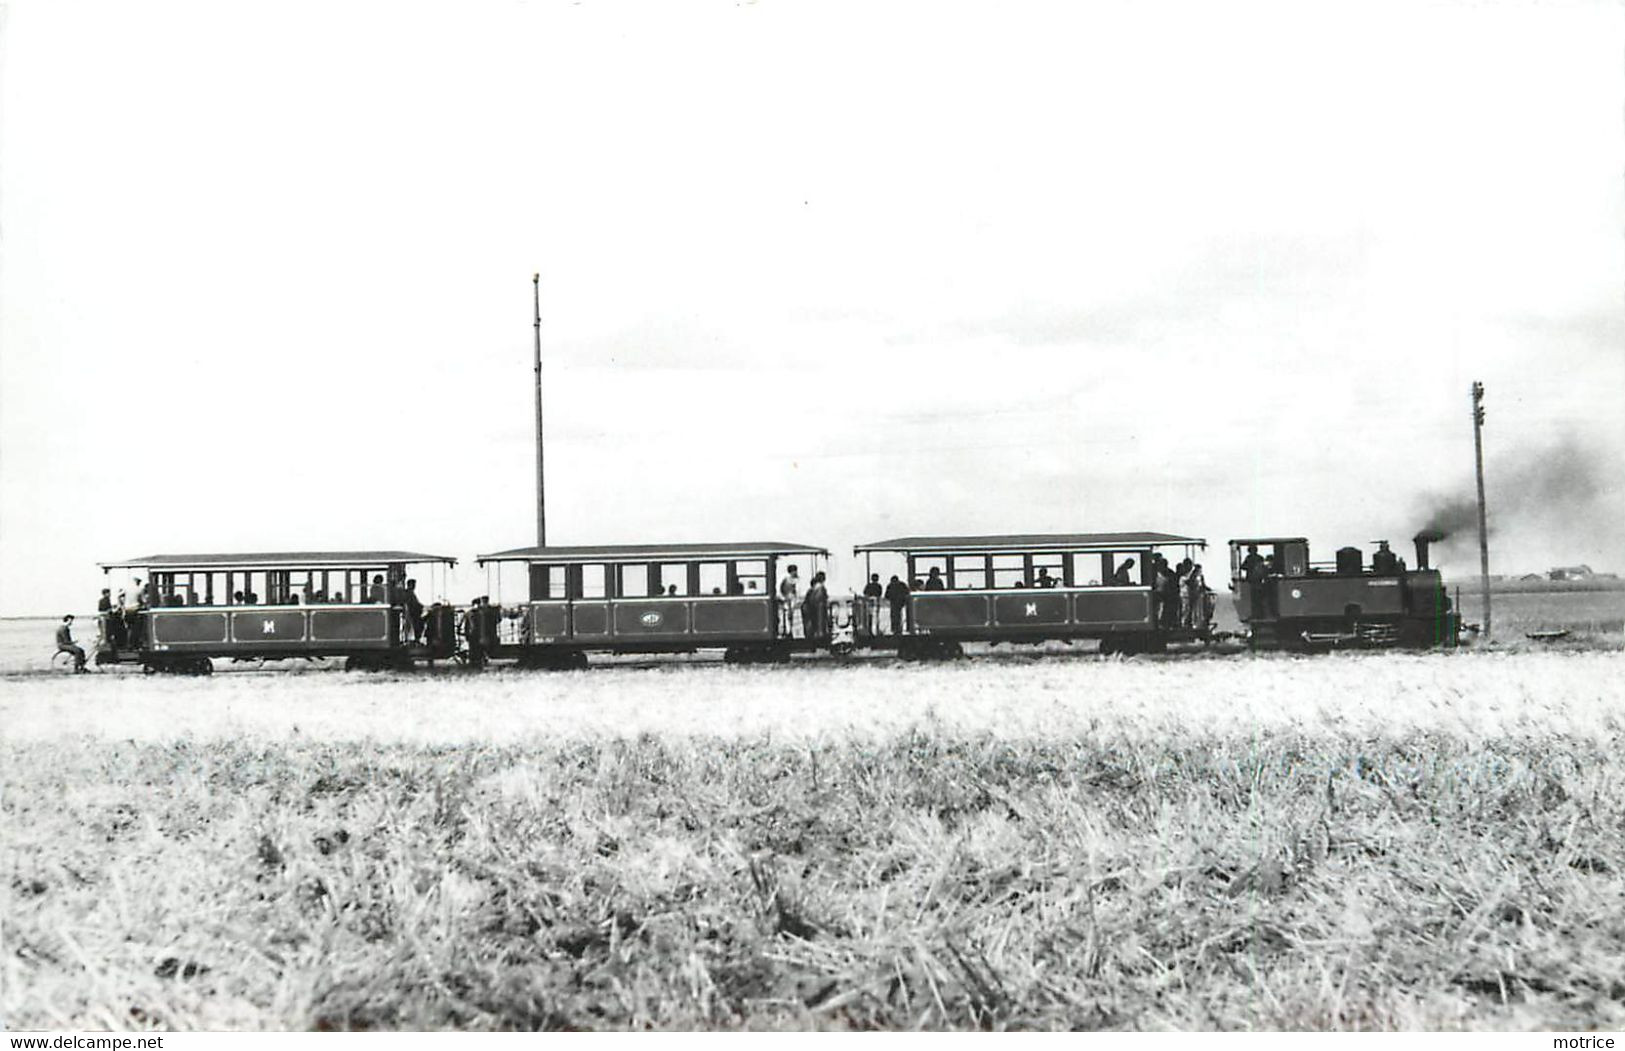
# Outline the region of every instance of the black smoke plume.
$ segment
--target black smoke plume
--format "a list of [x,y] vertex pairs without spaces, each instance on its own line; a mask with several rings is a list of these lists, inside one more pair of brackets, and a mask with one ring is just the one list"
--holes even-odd
[[[1491,457],[1485,466],[1489,531],[1492,536],[1509,529],[1536,530],[1564,540],[1577,540],[1616,531],[1618,521],[1606,505],[1609,495],[1619,496],[1618,467],[1609,468],[1610,458],[1598,448],[1572,435],[1565,435],[1550,444]],[[1451,545],[1476,538],[1477,518],[1476,490],[1470,477],[1463,487],[1466,495],[1435,496],[1427,501],[1422,514],[1425,523],[1419,535]]]

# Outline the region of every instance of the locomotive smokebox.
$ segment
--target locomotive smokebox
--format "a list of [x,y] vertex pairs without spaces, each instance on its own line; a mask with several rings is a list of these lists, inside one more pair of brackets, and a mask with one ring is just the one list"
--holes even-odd
[[1413,538],[1416,551],[1417,569],[1425,570],[1430,568],[1429,559],[1430,544],[1444,538],[1444,534],[1434,530],[1424,530]]

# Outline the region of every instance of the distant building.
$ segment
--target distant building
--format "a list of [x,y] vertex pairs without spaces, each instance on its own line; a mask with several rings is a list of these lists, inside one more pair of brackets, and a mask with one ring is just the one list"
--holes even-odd
[[1594,571],[1587,564],[1567,567],[1556,567],[1548,571],[1548,578],[1555,581],[1576,580],[1585,580],[1595,576]]

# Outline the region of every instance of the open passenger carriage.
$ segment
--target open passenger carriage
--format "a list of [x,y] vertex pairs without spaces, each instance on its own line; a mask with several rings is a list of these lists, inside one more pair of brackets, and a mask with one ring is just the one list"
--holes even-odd
[[155,555],[100,564],[104,571],[130,570],[140,583],[127,590],[125,609],[100,613],[96,664],[136,663],[149,672],[210,673],[213,659],[254,660],[346,658],[348,668],[410,667],[413,662],[447,659],[455,655],[455,616],[451,605],[427,602],[412,588],[408,568],[454,566],[454,558],[403,551],[367,551],[180,555]]
[[[777,660],[827,645],[828,634],[819,623],[810,623],[801,602],[828,551],[817,546],[779,542],[530,547],[477,556],[480,565],[525,565],[528,600],[521,606],[499,606],[495,632],[484,641],[487,656],[517,660],[528,666],[566,668],[585,666],[588,653],[678,653],[720,648],[731,661]],[[780,587],[793,567],[797,569],[794,601],[783,600]]]
[[[1208,638],[1212,604],[1204,590],[1194,617],[1180,607],[1179,594],[1158,590],[1155,560],[1165,547],[1189,558],[1206,543],[1199,538],[1152,532],[1124,533],[906,537],[860,545],[853,552],[865,555],[865,580],[880,576],[881,596],[858,599],[854,622],[858,646],[897,649],[902,656],[957,655],[963,642],[1034,642],[1057,640],[1099,639],[1102,653],[1161,651],[1169,642]],[[885,591],[884,574],[872,574],[875,554],[902,561],[908,593],[895,602]]]

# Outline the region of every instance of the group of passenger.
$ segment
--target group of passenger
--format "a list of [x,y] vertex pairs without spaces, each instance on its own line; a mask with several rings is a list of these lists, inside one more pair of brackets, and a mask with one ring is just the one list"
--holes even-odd
[[800,580],[798,567],[791,563],[779,585],[780,611],[780,626],[785,635],[794,636],[798,618],[801,626],[801,637],[811,640],[827,640],[832,636],[833,626],[826,574],[822,571],[814,572],[804,596],[800,596]]
[[[129,591],[120,590],[115,599],[110,588],[102,588],[97,607],[101,631],[99,645],[105,648],[122,649],[137,644],[148,606],[147,588],[139,578],[135,578]],[[59,629],[59,649],[62,649]]]
[[1166,630],[1204,630],[1209,626],[1213,612],[1212,593],[1207,589],[1202,566],[1188,557],[1172,567],[1161,552],[1152,554],[1150,566],[1154,603],[1153,617],[1158,626]]
[[877,574],[871,574],[868,582],[863,589],[865,620],[870,633],[877,633],[876,621],[881,601],[885,601],[889,609],[891,634],[901,635],[904,631],[908,599],[912,591],[923,586],[917,579],[913,590],[894,573],[883,588]]

